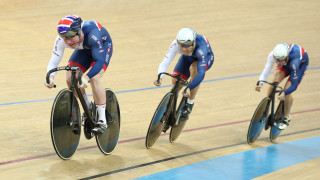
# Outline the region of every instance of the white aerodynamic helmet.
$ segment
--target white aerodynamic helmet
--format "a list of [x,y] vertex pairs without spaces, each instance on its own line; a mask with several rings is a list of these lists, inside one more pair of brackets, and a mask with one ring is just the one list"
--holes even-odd
[[288,57],[290,50],[290,45],[286,43],[279,43],[281,44],[277,44],[273,50],[273,55],[275,59],[279,61],[283,61]]
[[176,39],[178,44],[181,45],[189,47],[189,46],[193,46],[194,43],[197,35],[196,31],[189,27],[185,27],[187,28],[182,28],[178,33]]

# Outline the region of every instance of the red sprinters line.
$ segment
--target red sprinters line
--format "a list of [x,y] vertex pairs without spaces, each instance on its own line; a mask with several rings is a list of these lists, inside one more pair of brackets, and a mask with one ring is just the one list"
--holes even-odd
[[[212,128],[219,127],[228,126],[230,125],[244,123],[249,121],[251,120],[240,120],[242,121],[237,121],[226,123],[214,125],[197,128],[189,129],[182,131],[184,132],[188,132],[195,131]],[[50,153],[48,154],[35,156],[24,158],[9,161],[1,162],[0,161],[0,165],[4,165],[9,164],[26,161],[31,160],[38,159],[55,155],[55,153]],[[290,113],[293,114],[299,114],[311,112],[318,111],[320,111],[320,108],[316,108],[318,109],[314,109],[301,111]],[[141,140],[146,138],[144,137],[139,137],[137,138],[129,139],[127,140],[119,141],[119,143],[124,143],[129,142]],[[95,148],[97,146],[90,146],[88,147],[80,148],[77,150],[83,150]],[[165,134],[160,134],[163,135],[167,135],[170,133],[163,133]]]

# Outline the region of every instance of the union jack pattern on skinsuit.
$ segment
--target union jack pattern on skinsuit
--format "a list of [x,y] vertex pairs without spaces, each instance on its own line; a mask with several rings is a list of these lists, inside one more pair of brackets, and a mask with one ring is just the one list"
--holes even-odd
[[100,23],[94,21],[99,29],[99,32],[101,30],[102,26]]
[[76,15],[69,15],[67,16],[66,16],[59,21],[58,26],[58,33],[63,34],[67,32],[70,28],[70,26],[75,19],[79,17]]
[[290,52],[293,47],[294,46],[298,46],[300,50],[300,59],[301,61],[304,54],[306,51],[304,50],[305,49],[299,46],[294,44],[290,44],[291,50],[290,48]]

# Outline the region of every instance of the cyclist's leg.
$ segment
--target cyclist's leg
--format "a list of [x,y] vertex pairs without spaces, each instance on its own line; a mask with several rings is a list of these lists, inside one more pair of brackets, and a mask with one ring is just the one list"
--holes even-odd
[[[185,80],[188,80],[190,76],[190,68],[191,64],[195,61],[195,58],[191,56],[187,56],[181,55],[181,56],[177,64],[174,69],[173,75],[175,75],[182,74],[182,78]],[[183,109],[182,116],[183,116],[187,117],[191,112],[192,106],[193,108],[193,101],[192,99],[192,104],[191,104],[186,103],[184,108],[183,106],[184,111]],[[172,83],[174,84],[176,81],[173,77]],[[180,86],[179,91],[183,88],[181,87]],[[188,108],[190,111],[186,111]],[[189,98],[188,100],[190,101]]]
[[[284,116],[285,118],[289,118],[290,113],[293,102],[293,98],[292,93],[290,94],[285,96],[284,105]],[[286,83],[284,89],[284,90],[288,89],[291,85],[291,83],[290,78]]]
[[[198,63],[199,61],[197,60],[193,62],[190,67],[190,72],[191,76],[190,81],[192,82],[194,78],[198,75],[198,68],[201,68],[202,67],[201,62],[199,65]],[[207,56],[208,60],[206,66],[206,71],[207,71],[211,68],[213,64],[214,56],[212,52]],[[197,93],[200,87],[201,82],[199,85],[191,90],[189,99],[192,100],[194,100]]]
[[[190,67],[190,72],[191,76],[190,78],[190,82],[192,82],[194,78],[195,78],[198,73],[197,68],[198,61],[196,61],[192,63]],[[188,99],[192,101],[194,100],[197,93],[200,87],[200,83],[198,86],[194,88],[190,91],[190,95]]]
[[[288,126],[291,119],[290,118],[290,113],[293,102],[293,98],[292,93],[290,94],[285,96],[284,105],[284,117],[283,121],[280,122],[278,126],[279,129],[282,130],[286,129],[287,125]],[[284,87],[284,90],[288,89],[291,85],[291,83],[290,78],[289,78]]]
[[[289,95],[286,95],[285,100],[285,106],[284,113],[284,117],[289,119],[289,117],[291,109],[293,102],[293,97],[291,92]],[[299,84],[299,86],[302,80],[308,65],[308,61],[306,62],[300,65],[298,72],[297,71],[298,76],[299,80],[298,78]],[[291,85],[291,78],[289,78],[285,85],[284,90],[287,90]],[[306,58],[308,60],[308,57],[306,53],[305,52],[304,58]]]
[[[197,60],[193,62],[190,67],[190,71],[191,77],[190,76],[190,81],[191,83],[196,76],[197,76],[198,72],[198,68],[199,68],[200,68],[201,64],[199,64],[199,67],[198,66],[198,60]],[[208,60],[206,67],[206,71],[207,71],[211,68],[213,64],[214,56],[212,52],[207,56]],[[194,100],[197,93],[200,87],[201,82],[199,85],[191,90],[189,100]]]
[[92,86],[93,97],[96,104],[99,116],[99,121],[101,121],[105,124],[106,124],[105,111],[106,101],[106,97],[104,88],[102,84],[101,79],[105,71],[103,68],[99,73],[92,78],[90,80],[91,88]]
[[[90,83],[92,88],[93,93],[93,97],[96,103],[97,110],[99,115],[98,124],[99,127],[95,128],[93,131],[100,133],[106,130],[107,126],[106,115],[105,117],[106,101],[106,95],[104,87],[101,81],[101,79],[109,64],[113,51],[112,44],[106,42],[105,41],[104,46],[106,49],[106,51],[104,51],[105,55],[105,60],[103,66],[103,67],[100,71],[100,72],[90,79]],[[95,64],[93,63],[90,65],[92,66]]]
[[[190,67],[192,63],[191,61],[190,63],[191,57],[192,56],[187,56],[181,55],[178,62],[175,67],[173,73],[173,75],[176,75],[181,74],[183,79],[186,80],[188,80],[190,76],[189,66]],[[172,85],[174,85],[176,81],[176,79],[174,78],[172,78]],[[180,89],[183,87],[180,87],[179,90],[180,92]]]
[[[284,67],[278,67],[275,72],[273,78],[272,82],[275,83],[273,82],[278,82],[280,84],[285,77],[290,73],[287,72],[287,68],[283,66]],[[273,86],[269,86],[267,93],[267,96],[268,98],[271,93],[273,89]]]

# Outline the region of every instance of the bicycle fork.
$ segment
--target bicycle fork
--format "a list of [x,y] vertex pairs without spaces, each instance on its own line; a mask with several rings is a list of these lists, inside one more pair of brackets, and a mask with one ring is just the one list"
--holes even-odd
[[[74,123],[75,125],[74,118],[75,120],[74,116],[75,116],[73,111],[74,101],[74,87],[73,83],[70,84],[71,95],[70,100],[71,100],[70,105],[70,113],[69,118],[70,116],[70,121],[67,122],[67,125],[71,127]],[[76,72],[72,71],[71,82],[72,82],[76,79],[74,79],[75,73]]]

